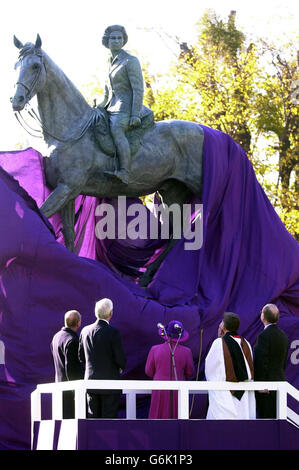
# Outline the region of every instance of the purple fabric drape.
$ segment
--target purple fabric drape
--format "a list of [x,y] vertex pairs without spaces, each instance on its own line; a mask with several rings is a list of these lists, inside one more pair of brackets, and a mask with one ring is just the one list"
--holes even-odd
[[[203,181],[203,246],[197,251],[184,250],[184,239],[180,240],[169,254],[147,289],[142,288],[134,281],[139,271],[163,246],[163,240],[98,240],[95,234],[97,219],[95,211],[100,202],[93,197],[79,196],[76,201],[76,230],[75,253],[69,252],[63,245],[59,214],[52,217],[49,222],[38,209],[51,190],[46,187],[41,154],[31,148],[21,151],[0,153],[0,312],[0,448],[28,448],[30,444],[30,393],[38,383],[54,381],[54,369],[49,345],[54,334],[61,328],[65,311],[75,308],[82,313],[82,327],[94,321],[94,302],[102,297],[110,297],[115,304],[113,322],[121,331],[128,360],[124,378],[145,378],[144,368],[147,355],[151,347],[158,342],[157,322],[167,323],[173,319],[182,321],[190,336],[186,345],[190,347],[196,361],[199,351],[200,330],[203,329],[203,352],[199,379],[204,379],[202,374],[205,355],[216,336],[218,325],[225,310],[234,311],[241,316],[241,333],[253,344],[262,327],[259,318],[261,307],[268,302],[276,302],[281,311],[280,327],[287,333],[291,345],[287,368],[287,379],[299,389],[299,245],[286,230],[256,179],[252,166],[243,150],[227,135],[204,126]],[[128,205],[139,201],[127,200]]]

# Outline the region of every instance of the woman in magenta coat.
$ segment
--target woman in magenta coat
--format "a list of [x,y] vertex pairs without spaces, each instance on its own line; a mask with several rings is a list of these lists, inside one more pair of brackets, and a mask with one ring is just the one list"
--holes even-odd
[[[182,323],[174,320],[169,323],[165,328],[161,325],[159,329],[159,334],[165,340],[164,344],[157,345],[153,346],[149,352],[146,363],[145,370],[146,374],[154,380],[185,380],[194,376],[194,365],[191,350],[187,347],[180,344],[182,342],[187,340],[189,336],[188,332],[184,329]],[[178,406],[177,395],[177,391],[157,390],[153,390],[152,393],[149,415],[149,419],[164,419],[177,418],[177,410]],[[173,405],[171,410],[171,401]]]

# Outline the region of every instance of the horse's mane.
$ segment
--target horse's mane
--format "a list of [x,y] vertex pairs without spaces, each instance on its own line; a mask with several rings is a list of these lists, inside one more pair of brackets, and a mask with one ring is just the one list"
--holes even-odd
[[18,59],[21,60],[25,58],[27,56],[34,53],[40,55],[41,55],[41,50],[40,48],[36,48],[34,44],[29,42],[28,42],[21,48],[19,54]]

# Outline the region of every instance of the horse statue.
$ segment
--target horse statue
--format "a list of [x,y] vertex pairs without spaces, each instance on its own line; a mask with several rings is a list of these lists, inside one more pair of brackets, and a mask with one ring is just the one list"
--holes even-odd
[[[164,205],[170,206],[175,203],[181,206],[194,194],[200,196],[202,185],[202,164],[203,130],[199,124],[187,121],[173,120],[154,122],[140,137],[139,146],[132,159],[131,168],[132,181],[127,185],[109,174],[115,170],[115,160],[110,152],[105,151],[105,145],[101,145],[101,138],[94,138],[94,129],[99,110],[90,106],[80,92],[48,55],[43,51],[41,38],[38,34],[35,44],[29,42],[24,44],[14,36],[14,44],[20,50],[17,65],[20,69],[15,94],[11,99],[14,112],[18,115],[36,94],[39,112],[34,114],[39,123],[43,137],[49,148],[49,155],[44,158],[45,181],[53,190],[40,208],[45,216],[49,217],[58,212],[61,216],[65,244],[68,249],[73,250],[74,242],[74,222],[75,216],[74,201],[78,195],[88,195],[100,198],[116,198],[121,195],[133,198],[155,193],[159,194]],[[139,279],[139,284],[145,287],[173,245],[177,241],[170,237],[167,247],[163,252]]]

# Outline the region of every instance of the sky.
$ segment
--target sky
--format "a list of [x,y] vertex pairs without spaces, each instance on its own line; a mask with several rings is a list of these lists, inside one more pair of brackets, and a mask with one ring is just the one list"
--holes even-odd
[[14,150],[17,144],[21,142],[38,150],[42,148],[40,140],[26,135],[15,119],[9,100],[14,92],[14,87],[17,77],[14,67],[18,53],[12,42],[14,33],[23,43],[30,41],[34,43],[37,33],[40,34],[45,51],[78,87],[90,82],[94,75],[102,77],[109,51],[102,46],[101,39],[104,29],[111,24],[120,24],[126,27],[129,39],[124,49],[135,53],[141,61],[148,62],[151,70],[155,72],[166,73],[170,61],[174,59],[176,51],[175,43],[171,38],[176,37],[182,42],[193,43],[196,37],[196,24],[206,9],[211,8],[226,21],[231,10],[235,10],[237,26],[249,37],[261,37],[279,40],[290,35],[294,36],[299,24],[299,2],[294,0],[251,0],[247,2],[243,0],[210,0],[206,2],[199,0],[116,0],[111,1],[89,0],[15,0],[9,2],[5,0],[2,4],[0,36],[1,43],[0,116],[1,131],[0,138],[0,151]]

